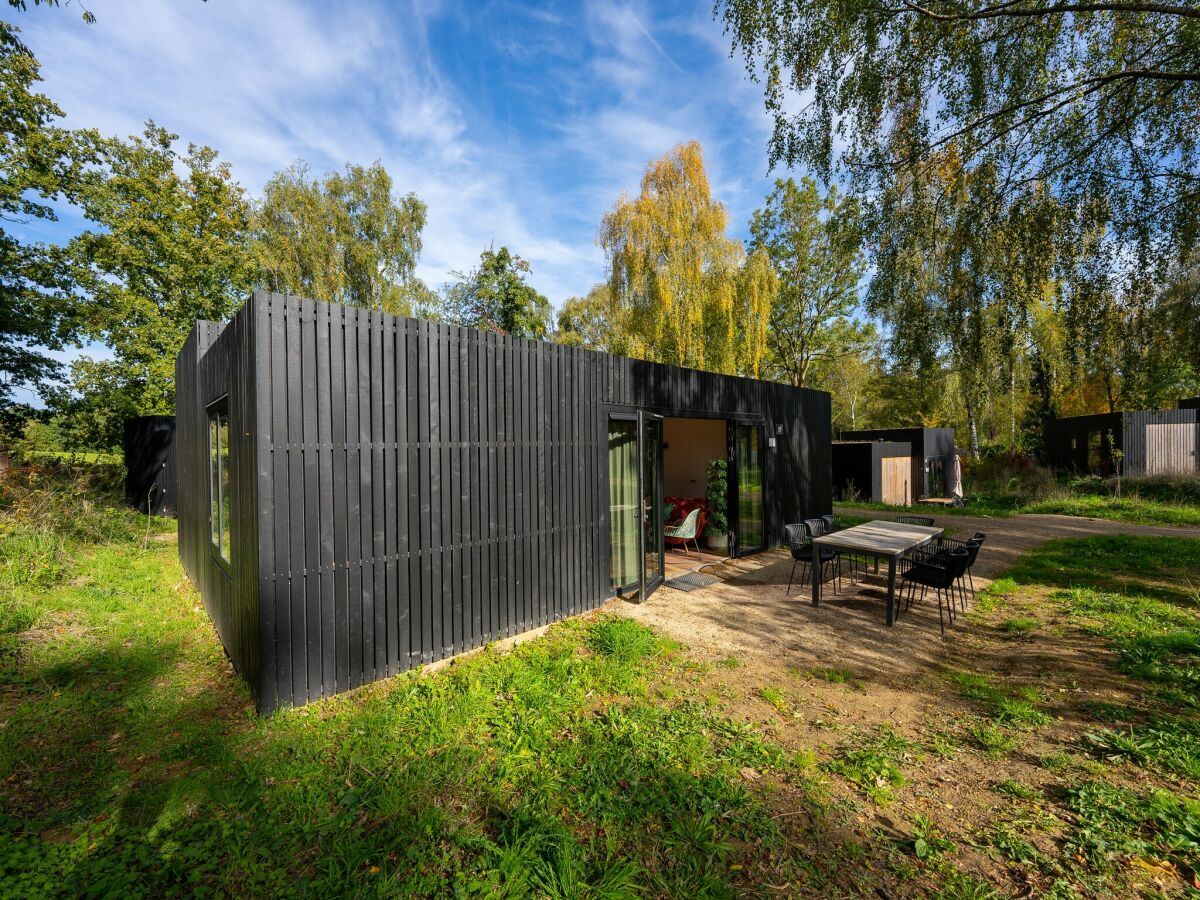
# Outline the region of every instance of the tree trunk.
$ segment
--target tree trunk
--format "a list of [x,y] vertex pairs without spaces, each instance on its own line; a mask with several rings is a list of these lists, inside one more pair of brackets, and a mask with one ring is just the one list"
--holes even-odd
[[973,403],[968,399],[966,403],[966,410],[968,423],[969,443],[973,459],[978,460],[981,454],[980,452],[979,439],[977,425]]
[[1109,409],[1109,413],[1113,413],[1117,412],[1117,403],[1114,391],[1113,377],[1111,372],[1106,372],[1104,380]]

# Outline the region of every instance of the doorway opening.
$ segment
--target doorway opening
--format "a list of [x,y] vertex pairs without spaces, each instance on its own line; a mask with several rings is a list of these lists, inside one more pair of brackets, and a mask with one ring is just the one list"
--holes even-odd
[[[713,460],[725,461],[728,472],[728,422],[722,419],[668,417],[663,420],[663,464],[665,527],[665,575],[670,578],[723,560],[729,556],[729,546],[722,547],[706,533],[713,524],[708,485],[708,468]],[[727,498],[725,516],[732,530]],[[717,529],[712,529],[715,538]]]
[[[616,595],[645,599],[665,580],[729,559],[765,548],[763,464],[763,425],[755,422],[735,422],[720,418],[668,417],[640,411],[610,414],[608,466],[610,527],[611,587]],[[720,463],[725,477],[723,512],[713,501],[722,491],[709,491],[709,468],[714,462]]]

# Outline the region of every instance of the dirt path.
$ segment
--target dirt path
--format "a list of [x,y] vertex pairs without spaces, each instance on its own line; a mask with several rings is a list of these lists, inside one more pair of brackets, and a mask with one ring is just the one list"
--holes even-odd
[[[845,580],[842,592],[825,591],[820,608],[811,606],[808,585],[795,585],[787,591],[793,560],[783,549],[705,569],[722,578],[722,582],[690,593],[662,587],[643,604],[614,600],[607,605],[611,611],[642,621],[682,641],[701,654],[719,659],[730,654],[781,670],[832,667],[848,669],[897,687],[911,686],[912,679],[971,653],[974,639],[964,618],[941,640],[936,602],[928,601],[905,613],[892,629],[884,625],[886,584],[876,576],[855,587]],[[988,537],[973,574],[980,587],[1012,565],[1020,554],[1052,539],[1114,534],[1200,537],[1200,529],[1129,525],[1107,520],[1051,515],[1026,515],[998,518],[935,515],[936,523],[963,537],[982,530]],[[844,509],[844,513],[885,518],[879,511]]]

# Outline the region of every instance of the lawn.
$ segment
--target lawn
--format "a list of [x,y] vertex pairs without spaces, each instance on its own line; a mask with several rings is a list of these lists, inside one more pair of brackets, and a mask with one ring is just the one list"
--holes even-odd
[[[793,671],[734,656],[707,657],[607,611],[563,623],[508,652],[490,649],[428,674],[412,673],[266,720],[256,715],[177,562],[171,532],[96,500],[62,540],[56,568],[12,566],[0,574],[0,889],[5,896],[227,894],[596,897],[874,894],[955,897],[1179,893],[1195,881],[1200,859],[1200,732],[1195,723],[1200,659],[1200,540],[1094,538],[1052,543],[1025,558],[978,602],[970,624],[932,667],[907,660],[895,680],[834,664]],[[0,512],[6,542],[46,529],[9,495]]]
[[[980,489],[972,489],[969,480],[962,507],[929,507],[930,513],[942,516],[1006,517],[1027,513],[1053,514],[1106,519],[1134,524],[1200,527],[1200,479],[1153,478],[1147,479],[1125,478],[1117,497],[1115,481],[1096,477],[1059,477],[1047,482],[1044,477],[1034,485],[1023,485],[1021,476],[1016,475],[1000,486],[993,480]],[[856,501],[843,504],[848,508],[871,509],[911,514],[915,508]]]

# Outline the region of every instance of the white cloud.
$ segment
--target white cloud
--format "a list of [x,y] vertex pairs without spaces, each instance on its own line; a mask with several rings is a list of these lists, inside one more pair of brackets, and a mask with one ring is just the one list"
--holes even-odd
[[[645,163],[686,139],[701,139],[716,194],[730,205],[737,229],[764,192],[766,126],[759,88],[747,84],[706,4],[663,15],[659,4],[586,0],[576,12],[506,3],[297,3],[274,0],[164,3],[156,0],[91,0],[98,22],[90,27],[62,8],[13,13],[43,65],[46,92],[67,110],[69,124],[121,135],[138,132],[149,117],[191,141],[212,145],[231,161],[237,178],[255,195],[273,172],[302,157],[317,171],[381,159],[402,191],[415,191],[429,206],[420,275],[436,285],[452,270],[470,268],[488,243],[504,243],[532,262],[534,284],[554,301],[585,291],[605,270],[593,237],[601,216],[622,190],[636,191]],[[486,64],[471,56],[492,49]]]

